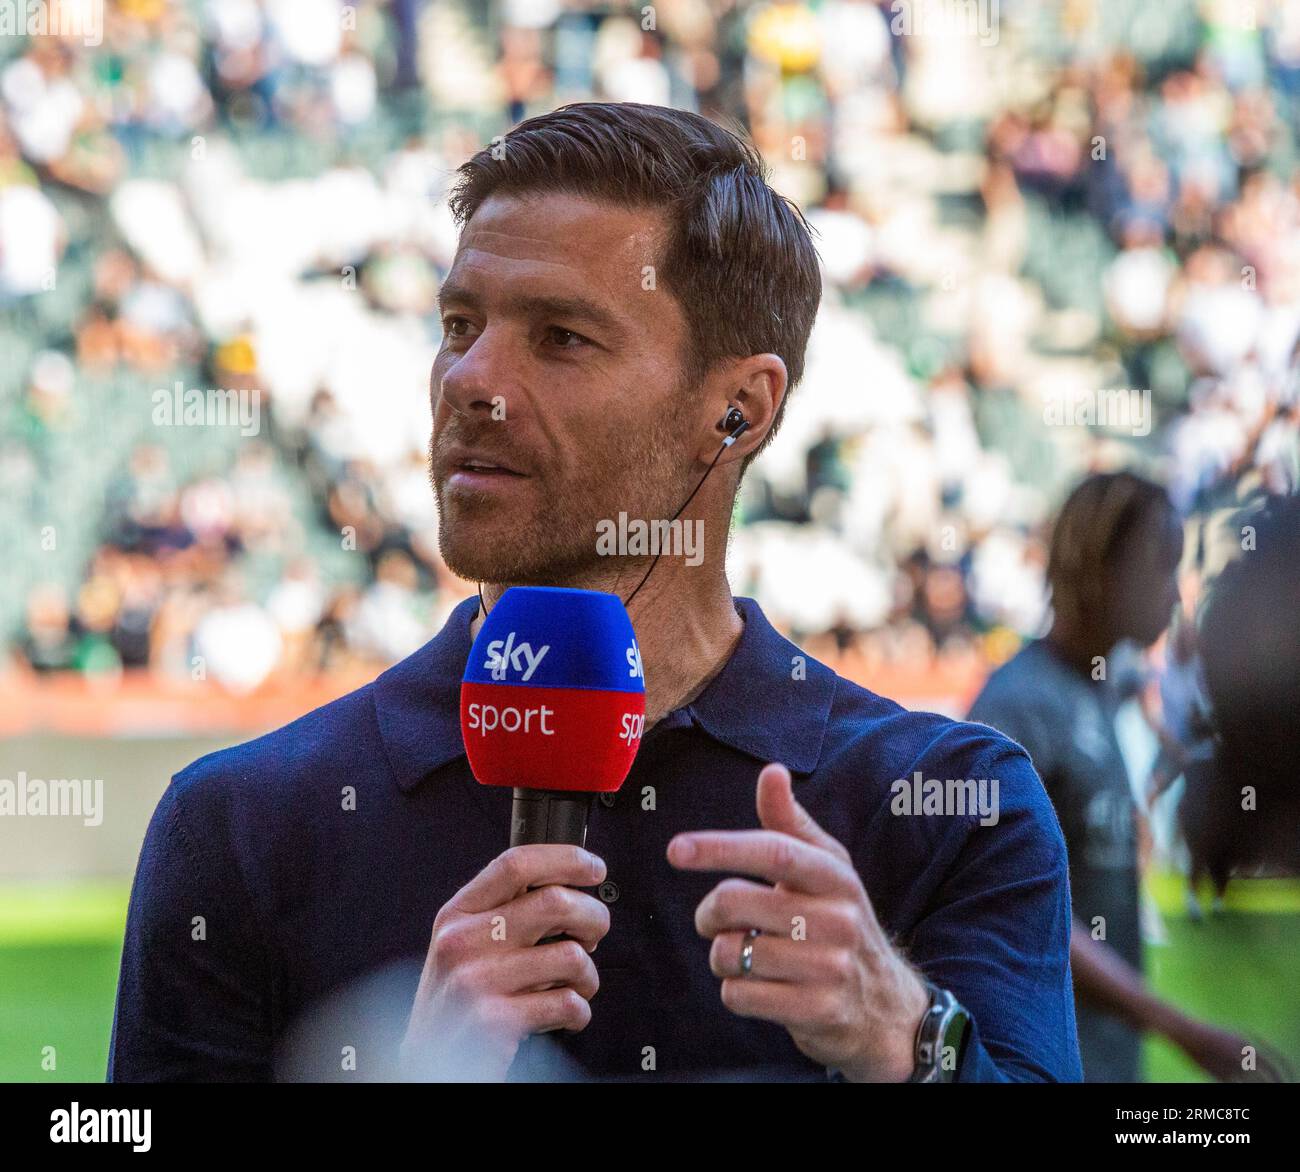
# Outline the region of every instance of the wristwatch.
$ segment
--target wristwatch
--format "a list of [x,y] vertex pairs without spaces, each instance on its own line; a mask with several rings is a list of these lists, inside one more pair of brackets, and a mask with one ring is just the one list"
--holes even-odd
[[952,1082],[956,1076],[969,1033],[970,1016],[952,993],[926,980],[925,984],[930,997],[929,1005],[919,1025],[915,1043],[915,1067],[908,1081],[915,1083]]
[[[915,1065],[908,1082],[920,1083],[953,1081],[959,1068],[969,1033],[970,1015],[951,993],[922,978],[930,998],[928,1007],[919,1025],[914,1046]],[[848,1082],[842,1072],[828,1067],[827,1077],[830,1082]]]

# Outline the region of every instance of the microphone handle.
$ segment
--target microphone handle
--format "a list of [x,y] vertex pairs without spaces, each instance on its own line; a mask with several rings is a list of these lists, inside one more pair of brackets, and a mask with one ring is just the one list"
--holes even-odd
[[[511,847],[541,843],[569,844],[584,847],[593,795],[589,792],[535,789],[514,786],[511,829]],[[565,933],[542,938],[538,943],[543,944],[569,939]]]
[[536,789],[514,787],[510,847],[528,844],[551,843],[585,846],[588,819],[593,796],[590,792]]

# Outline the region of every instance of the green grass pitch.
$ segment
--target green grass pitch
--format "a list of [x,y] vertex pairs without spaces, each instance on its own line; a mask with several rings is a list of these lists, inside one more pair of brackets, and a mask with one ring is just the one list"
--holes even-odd
[[[16,885],[0,888],[0,1081],[101,1081],[105,1074],[121,940],[129,889],[125,882],[95,882],[55,887]],[[1180,880],[1161,874],[1149,884],[1165,916],[1169,944],[1146,949],[1149,976],[1160,993],[1188,1011],[1263,1041],[1300,1072],[1300,971],[1300,882],[1272,880],[1233,881],[1224,911],[1195,924],[1184,916]],[[1200,1073],[1169,1045],[1151,1041],[1145,1051],[1148,1080],[1178,1082],[1200,1080]]]

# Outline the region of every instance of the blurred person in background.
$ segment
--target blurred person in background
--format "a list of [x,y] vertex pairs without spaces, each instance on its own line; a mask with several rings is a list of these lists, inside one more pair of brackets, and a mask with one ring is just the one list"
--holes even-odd
[[1074,923],[1070,950],[1084,1080],[1095,1082],[1140,1082],[1140,1036],[1145,1030],[1165,1036],[1212,1076],[1225,1081],[1243,1079],[1244,1038],[1198,1021],[1152,995],[1143,978],[1137,819],[1131,783],[1114,722],[1122,697],[1113,667],[1117,649],[1125,640],[1145,649],[1162,637],[1178,601],[1177,572],[1184,548],[1180,520],[1163,488],[1126,471],[1088,477],[1068,496],[1052,533],[1048,570],[1053,617],[1047,636],[1031,642],[992,674],[970,710],[970,718],[996,727],[1027,749],[1055,807],[1067,844]]
[[415,565],[403,552],[393,549],[383,554],[379,560],[375,581],[362,595],[347,631],[349,643],[362,655],[371,657],[378,663],[393,663],[411,654],[425,642],[426,625],[418,616],[420,599],[416,591],[418,576]]
[[282,648],[282,635],[279,627],[261,606],[247,598],[242,581],[236,571],[228,571],[216,585],[214,602],[196,625],[193,636],[193,655],[203,671],[233,693],[252,692],[271,675],[279,661]]
[[1269,498],[1263,507],[1237,515],[1244,539],[1248,527],[1251,541],[1211,584],[1202,610],[1199,638],[1214,750],[1187,761],[1185,790],[1178,817],[1191,857],[1189,879],[1193,892],[1201,877],[1208,877],[1221,898],[1234,871],[1294,875],[1300,872],[1300,792],[1293,765],[1300,757],[1300,578],[1300,497]]
[[75,631],[66,593],[59,585],[44,584],[33,588],[27,596],[24,621],[15,649],[19,660],[33,671],[40,673],[75,669],[78,665],[79,640]]

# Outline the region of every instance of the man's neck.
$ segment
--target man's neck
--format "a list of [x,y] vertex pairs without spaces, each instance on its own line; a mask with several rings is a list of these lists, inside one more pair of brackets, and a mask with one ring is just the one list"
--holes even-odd
[[[703,567],[688,567],[664,558],[628,607],[645,673],[647,731],[669,713],[695,699],[728,662],[743,632],[744,622],[736,610],[725,574],[705,575]],[[551,583],[572,588],[603,590],[626,598],[646,571],[643,567],[630,576],[625,572],[613,575],[593,573]],[[496,584],[483,584],[484,599],[489,610],[506,588]],[[471,639],[476,637],[484,617],[480,609],[471,624]]]

